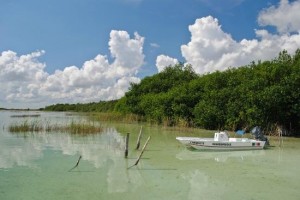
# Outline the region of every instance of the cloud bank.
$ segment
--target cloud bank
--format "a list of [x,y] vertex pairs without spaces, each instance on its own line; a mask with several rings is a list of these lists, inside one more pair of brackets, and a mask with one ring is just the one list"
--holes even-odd
[[129,34],[125,31],[118,31],[114,30],[110,32],[109,49],[114,62],[110,63],[106,56],[98,54],[94,59],[85,62],[82,67],[71,66],[67,67],[63,70],[57,70],[52,74],[48,74],[45,70],[46,64],[40,62],[38,58],[44,54],[44,51],[37,51],[27,55],[18,56],[14,51],[5,51],[1,53],[0,60],[0,102],[6,102],[24,105],[29,104],[42,104],[46,105],[56,103],[66,103],[89,102],[103,100],[110,100],[122,97],[129,86],[130,82],[139,82],[140,80],[136,75],[139,69],[144,64],[144,59],[143,48],[144,38],[135,33],[134,38],[130,38]]
[[[3,51],[0,55],[0,107],[27,107],[34,108],[56,103],[67,103],[88,102],[117,99],[123,96],[128,89],[130,82],[139,82],[140,78],[136,75],[144,63],[145,56],[143,52],[144,38],[137,33],[132,37],[125,31],[112,30],[110,34],[109,47],[111,61],[104,55],[99,54],[79,67],[70,65],[62,70],[56,70],[52,75],[45,72],[46,64],[38,60],[46,52],[38,51],[25,55],[18,56],[14,51]],[[186,62],[192,65],[196,73],[202,74],[218,70],[224,70],[230,67],[237,67],[249,64],[252,61],[273,59],[281,51],[285,49],[290,53],[294,53],[296,49],[300,47],[300,0],[294,1],[281,0],[279,4],[262,10],[257,18],[261,29],[255,30],[256,38],[238,41],[234,40],[230,34],[223,31],[218,19],[211,16],[203,17],[195,20],[195,24],[188,26],[191,36],[189,43],[181,45],[181,53]],[[167,55],[159,55],[156,60],[156,66],[159,73],[167,66],[176,64],[178,60]],[[274,26],[278,32],[272,33],[263,27]],[[159,44],[150,44],[155,47],[159,47]]]
[[278,7],[274,6],[272,6],[260,12],[260,14],[258,18],[258,21],[261,26],[267,26],[271,25],[275,27],[279,33],[299,32],[300,30],[300,2],[299,0],[291,2],[290,4],[288,0],[281,0],[279,5]]
[[[234,40],[229,33],[224,32],[217,19],[210,16],[197,19],[194,24],[189,26],[189,30],[191,34],[191,39],[189,43],[181,46],[181,52],[187,63],[191,64],[197,73],[202,74],[218,70],[222,71],[230,67],[237,67],[249,64],[251,61],[264,60],[269,60],[275,58],[279,52],[285,49],[290,53],[294,53],[296,49],[300,47],[300,11],[300,1],[296,1],[290,3],[286,0],[282,0],[277,7],[273,6],[260,12],[258,19],[261,26],[275,26],[278,33],[272,34],[265,29],[255,30],[256,38],[251,40],[244,39],[240,41]],[[163,68],[162,63],[168,63],[172,58],[163,55],[158,57],[157,67],[159,72]]]

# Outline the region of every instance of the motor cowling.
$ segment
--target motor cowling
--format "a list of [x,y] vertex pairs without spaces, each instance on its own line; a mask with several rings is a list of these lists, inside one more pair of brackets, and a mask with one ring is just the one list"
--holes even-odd
[[265,141],[267,146],[268,144],[269,146],[269,141],[267,137],[263,134],[263,132],[259,126],[254,127],[251,131],[252,135],[254,136],[256,140]]

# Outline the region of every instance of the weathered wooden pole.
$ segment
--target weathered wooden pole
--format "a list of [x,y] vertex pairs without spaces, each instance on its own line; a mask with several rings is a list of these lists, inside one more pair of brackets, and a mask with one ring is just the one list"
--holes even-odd
[[140,142],[142,134],[142,126],[141,126],[139,134],[137,141],[136,150],[138,150],[140,146]]
[[69,170],[69,172],[76,168],[76,166],[77,168],[82,157],[81,154],[75,166]]
[[148,143],[151,138],[151,136],[149,136],[143,147],[141,152],[138,158],[134,164],[135,165],[130,166],[128,169],[132,167],[137,165],[139,162],[144,152],[144,150],[145,150]]
[[282,147],[283,141],[282,137],[283,133],[283,132],[282,128],[279,128],[279,134],[278,132],[279,136],[278,134],[279,140],[279,146]]
[[125,140],[125,158],[129,157],[128,156],[128,152],[129,140],[129,133],[127,133]]

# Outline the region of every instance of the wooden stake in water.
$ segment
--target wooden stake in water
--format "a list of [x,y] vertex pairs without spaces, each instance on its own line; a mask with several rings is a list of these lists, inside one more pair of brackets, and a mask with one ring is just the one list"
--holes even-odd
[[69,170],[69,172],[76,168],[76,166],[77,168],[82,157],[81,154],[75,166]]
[[128,156],[128,152],[129,140],[129,133],[127,133],[125,140],[125,158],[129,157]]
[[137,150],[138,150],[140,146],[140,142],[142,134],[142,126],[141,126],[139,134],[137,141],[136,151]]
[[145,150],[148,143],[151,138],[151,136],[149,136],[143,147],[141,152],[138,158],[134,164],[135,165],[130,166],[128,169],[132,167],[137,165],[139,162],[144,152],[144,150]]

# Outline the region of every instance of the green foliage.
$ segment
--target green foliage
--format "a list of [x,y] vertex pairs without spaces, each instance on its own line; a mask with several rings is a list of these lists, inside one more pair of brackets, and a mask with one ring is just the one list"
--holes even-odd
[[[124,95],[126,100],[122,99],[123,104],[122,109],[118,109],[118,111],[127,110],[132,113],[144,116],[148,121],[160,124],[163,123],[169,125],[174,125],[183,119],[190,123],[193,116],[192,111],[194,106],[197,102],[193,94],[189,92],[189,86],[190,81],[197,79],[198,75],[193,70],[191,66],[184,66],[181,62],[179,64],[165,68],[165,70],[151,77],[146,77],[138,84],[132,84],[130,90]],[[125,107],[129,109],[124,109]]]
[[194,126],[209,129],[226,129],[230,130],[243,129],[249,129],[254,126],[259,125],[265,128],[275,125],[281,125],[291,132],[299,133],[300,129],[300,50],[298,49],[293,56],[289,55],[286,50],[279,53],[278,57],[270,61],[258,62],[253,62],[246,66],[242,66],[238,68],[232,68],[222,72],[217,71],[213,73],[202,75],[197,75],[191,66],[184,66],[183,62],[174,66],[170,66],[161,72],[150,77],[146,77],[139,83],[131,83],[129,90],[124,97],[116,101],[103,102],[86,104],[59,104],[47,107],[46,110],[83,111],[116,112],[126,114],[132,114],[152,123],[163,124],[170,126],[178,125],[185,126]]
[[94,103],[81,104],[83,103],[73,104],[58,104],[47,106],[46,106],[44,110],[49,111],[65,111],[84,112],[110,112],[114,110],[115,106],[118,101],[117,100],[114,100],[110,101],[101,101],[97,103],[93,102]]
[[258,62],[258,63],[253,62],[249,65],[236,68],[229,69],[223,72],[216,72],[200,76],[196,75],[190,66],[184,67],[182,63],[175,66],[169,66],[163,71],[151,77],[146,77],[138,84],[132,84],[130,89],[121,100],[122,104],[116,110],[129,112],[143,116],[150,121],[158,123],[164,123],[167,119],[167,125],[177,125],[184,120],[186,126],[195,126],[208,129],[227,129],[231,130],[242,129],[249,129],[254,126],[258,125],[266,127],[276,124],[282,125],[291,131],[299,131],[300,127],[300,62],[300,50],[297,50],[294,56],[290,56],[286,51],[280,52],[278,57],[271,61]]

